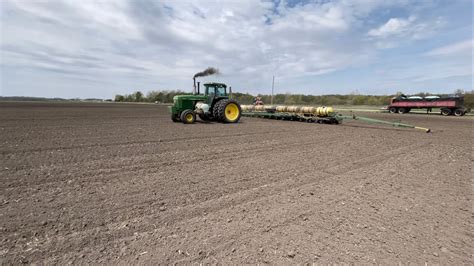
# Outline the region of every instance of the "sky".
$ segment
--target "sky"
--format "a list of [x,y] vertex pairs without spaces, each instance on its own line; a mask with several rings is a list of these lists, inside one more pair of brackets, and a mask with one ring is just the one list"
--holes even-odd
[[273,1],[245,0],[158,1],[154,0],[83,0],[79,1],[35,0],[0,0],[0,95],[76,98],[113,98],[115,94],[124,94],[136,91],[167,90],[192,91],[192,75],[209,67],[219,68],[220,74],[199,79],[201,82],[214,81],[227,83],[235,93],[271,94],[272,76],[275,76],[275,93],[296,93],[317,95],[354,93],[384,95],[400,92],[411,94],[419,92],[452,93],[458,89],[473,90],[473,0],[389,0],[277,0]]

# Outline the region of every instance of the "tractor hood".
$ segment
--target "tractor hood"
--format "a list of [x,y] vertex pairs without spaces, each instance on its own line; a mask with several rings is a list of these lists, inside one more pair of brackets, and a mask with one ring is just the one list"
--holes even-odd
[[175,102],[181,100],[195,101],[198,100],[206,100],[207,98],[207,96],[203,95],[177,95],[173,97],[173,102]]

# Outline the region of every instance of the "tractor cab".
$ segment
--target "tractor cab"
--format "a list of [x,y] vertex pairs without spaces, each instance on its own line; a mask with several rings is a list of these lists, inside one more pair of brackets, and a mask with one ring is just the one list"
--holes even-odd
[[225,84],[219,83],[206,83],[205,85],[204,83],[205,89],[205,95],[216,97],[225,97],[227,96],[227,92],[226,90],[227,86]]
[[208,83],[204,84],[205,89],[204,90],[205,95],[208,96],[208,104],[212,105],[213,103],[222,99],[226,99],[229,98],[227,92],[227,87],[225,84],[221,83]]

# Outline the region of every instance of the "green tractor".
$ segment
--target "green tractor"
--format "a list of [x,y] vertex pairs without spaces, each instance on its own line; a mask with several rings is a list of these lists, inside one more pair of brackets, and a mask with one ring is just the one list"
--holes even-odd
[[173,106],[169,107],[171,118],[173,122],[182,122],[186,124],[190,124],[196,122],[196,114],[202,121],[216,121],[226,123],[237,123],[241,116],[241,109],[240,105],[237,101],[230,99],[227,93],[227,86],[222,83],[208,83],[204,84],[204,94],[200,94],[200,85],[198,81],[197,86],[197,95],[196,92],[196,86],[194,86],[193,95],[176,95],[173,99]]

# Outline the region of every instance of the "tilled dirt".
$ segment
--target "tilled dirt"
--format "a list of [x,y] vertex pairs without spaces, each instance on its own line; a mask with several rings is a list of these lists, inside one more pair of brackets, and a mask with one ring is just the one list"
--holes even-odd
[[346,121],[341,125],[324,125],[243,117],[239,124],[199,123],[188,125],[172,122],[166,108],[160,105],[28,103],[0,103],[0,231],[0,263],[118,263],[269,263],[321,263],[336,262],[386,263],[390,262],[455,264],[474,263],[473,178],[472,159],[473,119],[432,115],[362,114],[370,117],[430,127],[433,133]]

